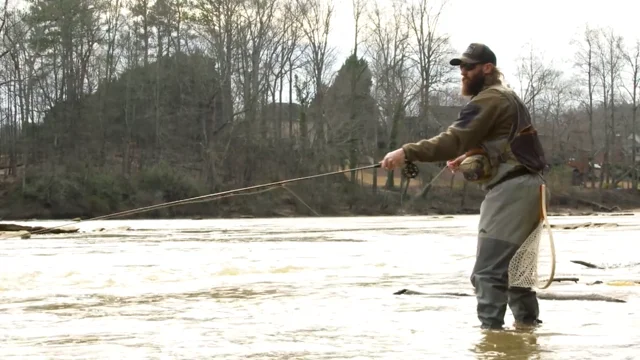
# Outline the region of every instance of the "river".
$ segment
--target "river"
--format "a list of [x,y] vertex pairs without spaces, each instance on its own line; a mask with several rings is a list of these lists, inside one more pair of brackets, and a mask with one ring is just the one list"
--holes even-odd
[[[76,224],[80,233],[59,235],[35,235],[30,239],[15,238],[0,240],[0,359],[458,359],[631,359],[640,357],[640,286],[613,286],[608,280],[640,280],[639,250],[640,214],[629,216],[551,217],[552,225],[607,221],[618,226],[553,230],[557,256],[556,276],[578,276],[579,283],[555,283],[545,291],[596,293],[624,299],[627,303],[540,300],[542,326],[532,332],[487,332],[479,329],[474,297],[392,295],[403,288],[428,292],[473,292],[469,279],[475,252],[477,216],[429,216],[200,220],[97,221]],[[569,260],[580,260],[611,266],[604,270],[586,268]],[[63,224],[58,221],[16,223],[49,226]],[[508,309],[505,324],[510,327],[514,319]],[[597,279],[605,284],[585,285]]]

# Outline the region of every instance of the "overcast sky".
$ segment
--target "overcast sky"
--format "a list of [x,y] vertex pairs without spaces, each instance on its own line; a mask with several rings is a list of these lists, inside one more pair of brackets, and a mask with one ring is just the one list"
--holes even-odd
[[[515,85],[516,80],[515,76],[518,58],[529,43],[541,52],[541,56],[546,60],[551,61],[559,68],[566,71],[571,71],[575,47],[571,45],[571,40],[580,36],[585,25],[609,27],[630,41],[640,38],[640,24],[637,16],[640,11],[640,0],[542,0],[534,1],[512,0],[449,0],[440,22],[440,29],[449,35],[455,49],[461,53],[470,42],[481,42],[486,44],[496,53],[498,64],[505,74],[507,81]],[[333,0],[336,7],[336,16],[333,22],[332,43],[340,51],[337,64],[341,64],[348,53],[352,50],[354,29],[351,0]],[[371,4],[375,2],[386,3],[390,0],[368,0]]]

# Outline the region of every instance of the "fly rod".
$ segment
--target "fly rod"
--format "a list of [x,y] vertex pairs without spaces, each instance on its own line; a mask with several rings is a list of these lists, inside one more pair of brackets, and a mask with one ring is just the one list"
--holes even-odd
[[[89,221],[103,220],[150,211],[173,206],[205,201],[228,196],[237,193],[283,185],[289,183],[341,174],[349,172],[377,168],[381,168],[381,163],[376,164],[324,173],[284,180],[225,191],[184,199],[133,209],[114,213],[91,218],[34,231],[30,234],[35,234],[66,226]],[[419,173],[417,165],[406,161],[405,166],[402,170],[404,175],[408,178],[415,178]]]
[[382,164],[376,164],[355,168],[301,177],[273,182],[236,189],[179,200],[153,205],[115,213],[96,217],[85,220],[83,221],[102,220],[122,216],[144,212],[167,207],[214,199],[220,197],[240,192],[272,187],[294,182],[329,176],[343,173],[380,167]]

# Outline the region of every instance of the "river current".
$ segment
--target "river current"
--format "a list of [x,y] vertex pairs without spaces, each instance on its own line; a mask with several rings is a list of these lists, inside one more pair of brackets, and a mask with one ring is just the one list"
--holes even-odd
[[[469,279],[474,260],[478,216],[419,216],[324,218],[102,221],[73,224],[79,233],[54,235],[34,235],[29,239],[12,238],[0,240],[0,359],[486,359],[640,359],[640,286],[628,281],[640,281],[640,214],[621,216],[550,217],[551,224],[610,223],[606,226],[553,228],[556,254],[556,277],[578,277],[578,282],[553,283],[547,292],[597,294],[623,299],[627,303],[540,300],[542,326],[534,331],[485,332],[478,328],[474,296],[444,296],[448,292],[474,294]],[[411,289],[436,295],[393,295],[399,289]],[[16,222],[27,225],[60,225],[62,221]],[[606,267],[591,269],[570,261],[582,260]],[[505,323],[509,328],[514,320],[508,309]],[[603,284],[587,285],[598,280]]]

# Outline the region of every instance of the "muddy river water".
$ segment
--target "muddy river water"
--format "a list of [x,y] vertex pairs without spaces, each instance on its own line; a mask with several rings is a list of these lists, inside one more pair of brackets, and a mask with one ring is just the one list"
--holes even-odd
[[[59,235],[35,235],[30,239],[13,238],[0,240],[0,359],[495,359],[640,359],[640,285],[610,282],[616,280],[640,280],[640,214],[628,216],[551,217],[551,224],[612,223],[607,227],[553,228],[557,257],[556,276],[580,278],[578,283],[555,283],[545,291],[567,293],[595,293],[623,299],[627,303],[540,300],[542,327],[532,332],[486,332],[479,330],[474,297],[428,296],[399,296],[392,293],[404,288],[433,293],[450,292],[473,293],[468,277],[474,262],[477,216],[456,216],[195,220],[104,221],[77,224],[80,233]],[[608,267],[594,270],[569,260],[582,260]],[[62,222],[17,222],[32,225],[58,225]],[[512,325],[512,314],[507,310],[506,325]],[[586,285],[599,279],[604,284]]]

